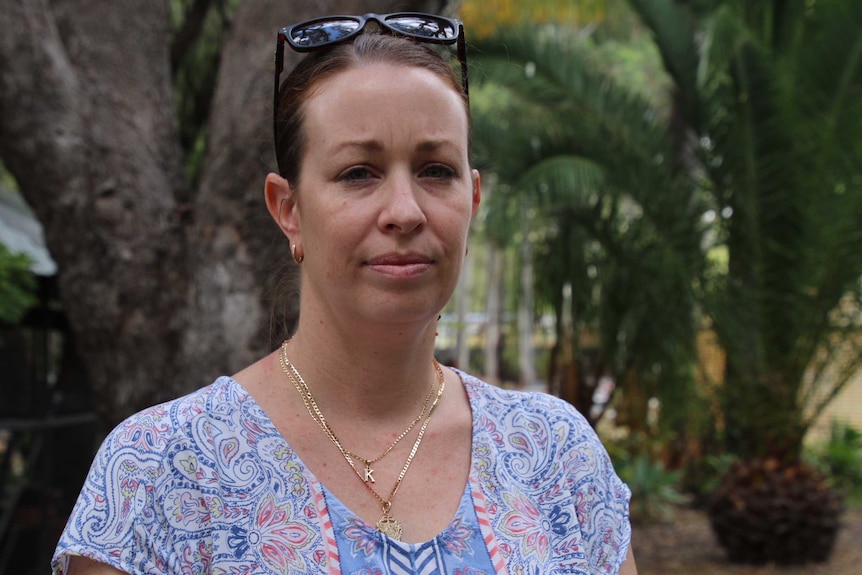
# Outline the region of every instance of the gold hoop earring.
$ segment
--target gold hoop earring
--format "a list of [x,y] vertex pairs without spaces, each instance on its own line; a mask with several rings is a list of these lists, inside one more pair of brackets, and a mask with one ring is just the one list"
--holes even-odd
[[301,265],[304,260],[304,256],[302,255],[297,256],[296,251],[296,244],[292,244],[290,250],[291,248],[291,254],[294,261],[297,265]]

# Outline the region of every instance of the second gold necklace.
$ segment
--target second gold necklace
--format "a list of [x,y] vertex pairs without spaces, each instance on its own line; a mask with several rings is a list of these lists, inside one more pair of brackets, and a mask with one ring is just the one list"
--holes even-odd
[[[364,457],[352,451],[346,450],[349,454],[364,463],[364,471],[363,480],[367,483],[369,482],[374,483],[373,471],[372,464],[382,459],[391,452],[394,447],[425,417],[427,412],[429,403],[434,391],[434,385],[429,387],[429,391],[425,398],[420,414],[409,424],[407,428],[388,445],[377,457],[370,459]],[[313,397],[311,397],[311,404],[316,406]]]
[[[288,339],[282,344],[279,356],[282,369],[298,391],[309,414],[330,440],[339,450],[356,475],[382,506],[383,515],[376,525],[378,530],[393,539],[400,540],[403,532],[403,526],[391,514],[392,502],[420,445],[433,413],[437,406],[445,388],[445,379],[442,369],[437,361],[433,358],[433,362],[439,385],[437,395],[427,412],[411,451],[406,460],[387,499],[379,495],[355,465],[351,452],[345,448],[326,421],[310,390],[299,372],[288,359],[287,352]],[[406,435],[409,430],[400,436],[396,442]]]

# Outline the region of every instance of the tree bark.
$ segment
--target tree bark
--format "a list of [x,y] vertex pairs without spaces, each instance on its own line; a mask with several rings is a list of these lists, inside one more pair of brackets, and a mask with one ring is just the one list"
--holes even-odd
[[[57,264],[61,297],[103,419],[111,424],[138,409],[209,383],[217,375],[236,371],[271,348],[284,333],[270,328],[273,274],[287,257],[287,243],[270,223],[262,201],[263,178],[274,166],[271,138],[271,91],[276,30],[282,25],[328,13],[386,12],[397,9],[440,12],[444,1],[327,1],[292,3],[269,0],[246,0],[240,7],[223,53],[212,109],[204,170],[198,190],[190,190],[185,175],[172,94],[168,12],[165,1],[37,0],[0,0],[0,156],[44,227],[48,246]],[[288,326],[296,314],[295,298],[287,300]],[[287,67],[298,59],[288,53]]]
[[503,294],[503,251],[488,240],[486,244],[486,281],[487,289],[485,337],[484,346],[484,379],[490,383],[497,385],[501,384],[500,356],[500,344],[502,336]]
[[187,253],[177,197],[186,186],[172,107],[166,6],[161,2],[141,2],[134,18],[118,3],[80,0],[52,3],[45,0],[22,2],[4,0],[0,6],[0,66],[4,70],[0,84],[0,154],[44,227],[48,246],[60,267],[59,282],[62,298],[103,415],[127,412],[129,407],[175,395],[182,387],[173,376],[181,362],[179,341],[188,316],[183,300],[189,284]]
[[520,249],[520,261],[521,267],[519,279],[521,295],[518,302],[518,314],[517,318],[518,332],[518,346],[520,381],[523,386],[529,387],[533,386],[537,378],[535,363],[535,358],[533,332],[535,323],[534,312],[535,299],[534,294],[534,277],[533,250],[529,235],[531,221],[529,208],[524,210],[521,216],[522,234]]
[[456,366],[463,370],[470,370],[470,359],[469,316],[471,309],[473,289],[473,274],[474,256],[468,253],[465,259],[455,296],[456,300],[457,331],[455,351]]

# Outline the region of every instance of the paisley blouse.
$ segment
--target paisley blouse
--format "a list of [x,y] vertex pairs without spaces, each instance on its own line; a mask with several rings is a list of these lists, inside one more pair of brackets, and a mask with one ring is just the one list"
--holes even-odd
[[455,518],[436,538],[421,544],[405,544],[389,538],[345,508],[307,469],[249,393],[228,376],[184,397],[141,411],[115,428],[101,446],[54,554],[53,573],[64,574],[70,554],[88,557],[132,574],[180,574],[257,575],[281,573],[360,574],[440,573],[464,575],[569,573],[574,575],[615,574],[626,557],[631,535],[628,511],[630,492],[617,476],[605,449],[585,419],[572,406],[550,395],[503,390],[458,371],[470,399],[473,426],[471,471]]

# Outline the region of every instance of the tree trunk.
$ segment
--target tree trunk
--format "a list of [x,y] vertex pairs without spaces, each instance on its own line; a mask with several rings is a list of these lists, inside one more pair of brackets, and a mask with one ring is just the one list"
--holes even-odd
[[503,272],[502,251],[489,241],[486,246],[487,265],[486,269],[487,291],[485,336],[484,349],[484,378],[490,383],[497,385],[501,384],[500,359],[501,326],[503,310],[502,295]]
[[521,269],[520,277],[521,291],[518,307],[518,331],[519,367],[521,384],[528,387],[533,385],[536,379],[536,372],[533,339],[534,317],[533,311],[534,299],[533,249],[529,239],[530,221],[529,210],[525,209],[522,215],[522,236],[520,249]]
[[[284,331],[270,329],[272,277],[286,258],[287,246],[267,217],[262,198],[263,178],[274,166],[271,138],[272,64],[277,27],[321,14],[383,12],[399,9],[440,12],[445,1],[327,1],[291,3],[268,0],[246,0],[240,7],[224,50],[211,115],[204,171],[198,191],[188,189],[172,98],[169,21],[166,2],[154,0],[134,2],[89,0],[0,0],[0,156],[44,227],[48,246],[57,264],[62,301],[96,397],[98,411],[110,424],[142,407],[204,385],[218,374],[232,373],[273,347]],[[288,322],[296,316],[295,298],[287,302]],[[299,59],[288,50],[287,67]]]
[[559,348],[556,357],[556,375],[559,382],[555,385],[559,390],[559,397],[578,408],[585,416],[589,417],[589,410],[585,411],[581,410],[582,383],[580,379],[579,358],[580,352],[578,339],[575,330],[575,314],[571,283],[566,283],[563,287],[561,310],[557,317],[558,324],[557,329],[558,344]]
[[174,376],[182,363],[179,343],[190,314],[184,303],[190,280],[181,204],[177,200],[186,190],[176,124],[172,110],[167,14],[163,2],[145,2],[134,18],[117,3],[80,0],[54,3],[43,0],[23,2],[4,0],[0,6],[0,65],[0,154],[44,227],[48,246],[59,266],[59,283],[63,301],[103,415],[128,413],[129,407],[175,395],[182,387]]
[[474,257],[468,253],[464,262],[456,293],[456,306],[457,324],[456,347],[454,356],[456,360],[456,366],[463,370],[470,370],[470,346],[468,328],[468,316],[471,309],[473,286],[473,275]]

